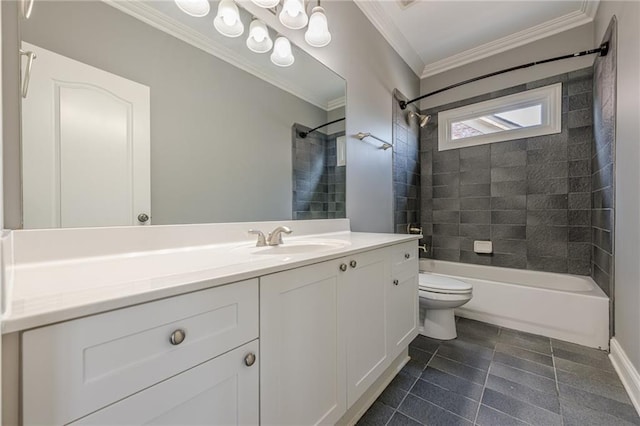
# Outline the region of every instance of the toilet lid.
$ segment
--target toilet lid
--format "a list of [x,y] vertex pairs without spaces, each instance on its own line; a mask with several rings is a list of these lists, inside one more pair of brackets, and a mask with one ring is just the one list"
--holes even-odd
[[472,285],[463,281],[443,276],[435,275],[427,273],[421,273],[419,276],[419,287],[421,290],[432,291],[442,293],[466,293],[472,291]]

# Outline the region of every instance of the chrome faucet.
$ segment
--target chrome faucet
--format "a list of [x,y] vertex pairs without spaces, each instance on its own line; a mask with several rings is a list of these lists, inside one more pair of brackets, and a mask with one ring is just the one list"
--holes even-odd
[[248,232],[251,235],[256,235],[258,236],[257,240],[256,247],[263,247],[267,245],[264,233],[262,231],[253,229],[249,229]]
[[291,229],[285,226],[278,226],[268,235],[267,240],[267,245],[272,246],[276,246],[283,243],[282,237],[282,233],[289,234],[293,233]]

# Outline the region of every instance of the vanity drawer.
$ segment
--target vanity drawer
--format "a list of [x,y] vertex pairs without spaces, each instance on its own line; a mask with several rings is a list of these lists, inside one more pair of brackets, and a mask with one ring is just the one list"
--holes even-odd
[[416,241],[412,241],[392,246],[392,274],[395,278],[418,273],[418,249]]
[[[258,337],[258,280],[254,279],[148,303],[24,332],[22,337],[23,413],[24,424],[65,424],[241,345]],[[184,331],[185,337],[181,342],[178,330]]]

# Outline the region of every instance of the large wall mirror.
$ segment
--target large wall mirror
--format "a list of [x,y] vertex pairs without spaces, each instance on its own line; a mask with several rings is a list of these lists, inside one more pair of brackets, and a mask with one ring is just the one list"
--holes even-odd
[[[21,182],[5,181],[5,193],[20,193],[20,200],[5,201],[5,207],[20,215],[24,229],[124,225],[154,225],[345,217],[345,197],[344,120],[301,137],[299,133],[345,116],[345,80],[293,45],[294,64],[284,67],[273,65],[269,53],[259,54],[248,50],[246,41],[252,16],[240,8],[245,30],[241,37],[227,38],[217,32],[213,24],[218,1],[210,1],[211,11],[206,17],[195,18],[182,12],[174,1],[72,1],[36,0],[30,19],[23,19],[18,11],[19,3],[3,7],[3,22],[8,11],[16,20],[15,52],[6,47],[12,38],[3,33],[3,56],[21,53],[21,80],[24,85],[30,52],[34,53],[26,96],[21,99],[21,158],[4,158],[21,163]],[[270,28],[271,39],[278,35]]]

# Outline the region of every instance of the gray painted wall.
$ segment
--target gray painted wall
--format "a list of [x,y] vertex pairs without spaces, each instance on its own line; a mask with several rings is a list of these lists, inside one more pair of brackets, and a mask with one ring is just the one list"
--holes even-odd
[[618,34],[617,55],[617,74],[615,180],[616,184],[615,209],[615,261],[614,265],[615,281],[615,337],[637,370],[640,370],[640,297],[640,263],[637,258],[640,251],[640,173],[640,120],[638,116],[640,109],[640,2],[607,1],[601,2],[595,18],[595,29],[594,44],[600,43],[613,15],[617,17]]
[[151,87],[151,174],[152,224],[220,222],[291,219],[291,125],[295,122],[314,124],[326,121],[326,112],[231,65],[139,21],[101,2],[37,2],[31,19],[23,23],[23,40]]
[[2,14],[2,80],[3,126],[2,130],[3,146],[3,182],[8,183],[3,192],[3,220],[4,228],[12,229],[21,227],[22,220],[21,209],[21,187],[19,183],[21,178],[20,157],[20,110],[17,106],[20,102],[19,75],[19,59],[17,41],[19,37],[18,16],[17,2],[1,2]]
[[361,131],[370,132],[388,141],[392,140],[392,107],[391,100],[393,89],[397,88],[408,97],[418,96],[419,79],[383,38],[352,1],[332,1],[325,5],[333,41],[326,48],[316,49],[305,45],[303,31],[292,31],[283,27],[271,13],[247,2],[246,8],[278,30],[290,37],[292,41],[328,66],[347,80],[347,111],[348,121],[346,126],[347,144],[347,217],[351,219],[352,231],[393,232],[393,224],[392,151],[377,150],[378,145],[362,142],[352,136]]
[[[535,61],[593,48],[593,24],[590,23],[516,48],[421,80],[421,93],[427,93],[475,77],[503,69]],[[486,79],[438,94],[421,101],[420,109],[426,109],[518,85],[583,68],[592,65],[594,56],[586,56],[537,66],[504,74]]]

